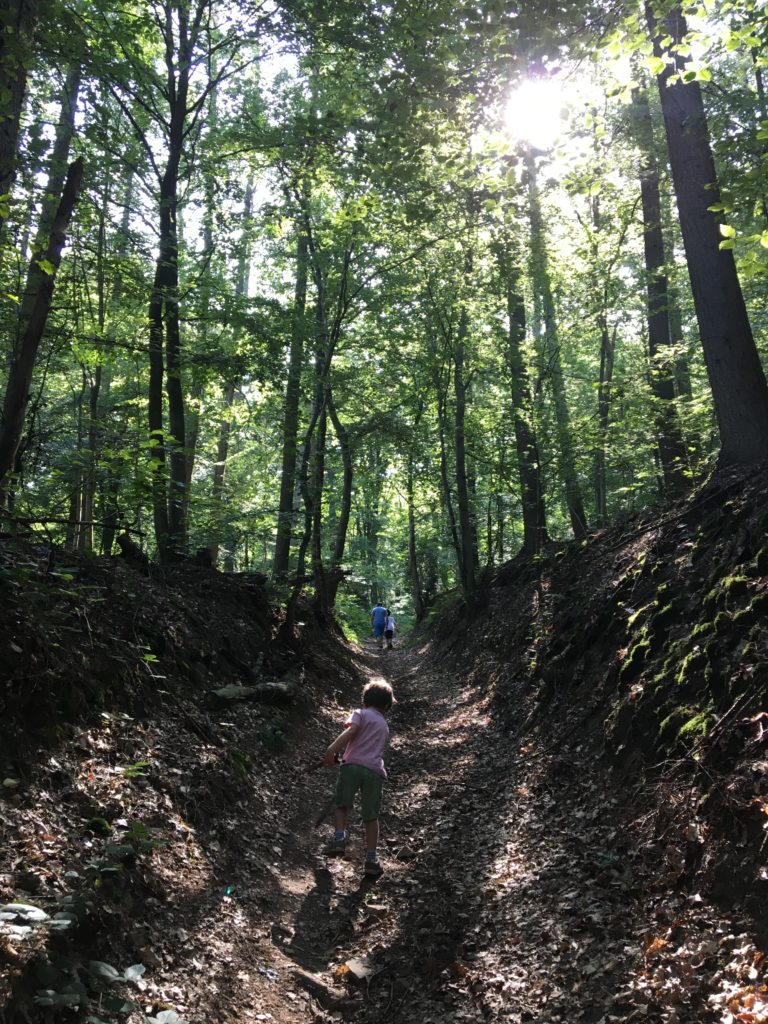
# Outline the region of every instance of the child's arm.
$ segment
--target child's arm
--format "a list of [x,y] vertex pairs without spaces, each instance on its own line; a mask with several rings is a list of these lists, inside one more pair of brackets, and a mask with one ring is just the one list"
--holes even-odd
[[360,726],[356,724],[351,724],[328,746],[322,762],[322,767],[329,767],[333,765],[336,753],[344,749],[359,732]]

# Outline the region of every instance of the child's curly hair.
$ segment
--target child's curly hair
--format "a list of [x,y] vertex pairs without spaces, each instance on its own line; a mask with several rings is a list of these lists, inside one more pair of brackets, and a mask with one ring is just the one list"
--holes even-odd
[[389,711],[396,702],[392,688],[388,682],[382,680],[368,682],[363,689],[362,698],[364,707],[372,707],[381,711]]

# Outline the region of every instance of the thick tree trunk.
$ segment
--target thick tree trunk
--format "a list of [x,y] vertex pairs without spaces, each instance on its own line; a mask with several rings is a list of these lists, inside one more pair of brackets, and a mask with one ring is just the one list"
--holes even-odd
[[[676,54],[673,64],[667,64],[658,81],[671,167],[696,313],[721,441],[720,464],[752,464],[768,458],[768,388],[753,337],[731,250],[721,250],[718,218],[707,209],[720,200],[702,95],[698,82],[671,81],[672,76],[686,69],[686,61]],[[688,28],[679,8],[674,8],[660,26],[649,3],[645,8],[656,55],[664,56],[661,39],[668,35],[674,45],[683,41]]]
[[[38,0],[9,0],[0,10],[0,200],[9,195],[15,178],[22,107],[26,90],[27,70],[31,64],[32,48],[38,13]],[[0,231],[7,217],[7,202],[0,202]]]
[[306,234],[300,229],[297,240],[296,261],[296,278],[294,298],[293,317],[284,408],[281,480],[273,568],[274,577],[278,580],[284,577],[288,570],[294,513],[294,496],[298,447],[297,443],[298,433],[301,376],[304,356],[305,314],[308,278],[308,244]]
[[530,228],[531,232],[531,265],[533,285],[540,298],[542,312],[547,369],[551,382],[554,409],[558,440],[558,462],[565,489],[566,503],[575,539],[583,539],[587,532],[587,521],[574,458],[572,432],[567,401],[555,312],[555,307],[550,282],[543,221],[537,183],[535,161],[529,146],[524,148],[524,160],[528,179]]
[[4,479],[14,465],[14,460],[22,433],[36,357],[51,307],[56,276],[65,242],[65,234],[78,198],[83,174],[83,161],[81,157],[69,166],[60,202],[52,223],[47,248],[35,253],[30,263],[27,290],[35,296],[27,308],[26,327],[19,344],[8,378],[0,428],[0,482]]

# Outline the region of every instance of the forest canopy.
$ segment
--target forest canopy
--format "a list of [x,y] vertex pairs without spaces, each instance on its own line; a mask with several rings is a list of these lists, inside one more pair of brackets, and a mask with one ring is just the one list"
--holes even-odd
[[767,337],[768,194],[765,8],[748,0],[679,4],[524,3],[288,2],[15,0],[0,14],[0,315],[5,342],[0,374],[0,526],[7,535],[40,537],[86,555],[140,550],[167,565],[191,557],[222,569],[265,572],[294,600],[308,592],[320,619],[335,611],[354,626],[380,597],[409,621],[455,585],[471,607],[483,573],[520,553],[535,555],[551,540],[580,539],[637,509],[679,496],[714,468],[761,462],[768,451]]

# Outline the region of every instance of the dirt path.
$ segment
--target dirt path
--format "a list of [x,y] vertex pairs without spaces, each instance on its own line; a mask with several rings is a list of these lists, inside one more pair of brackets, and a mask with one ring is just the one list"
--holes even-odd
[[[492,719],[483,693],[425,647],[349,658],[342,673],[337,652],[315,651],[317,672],[324,682],[315,706],[307,695],[287,750],[240,772],[265,722],[254,705],[214,716],[209,727],[229,739],[208,745],[184,732],[154,731],[130,719],[111,720],[80,740],[84,758],[72,785],[54,800],[42,788],[20,824],[0,809],[0,822],[16,844],[13,861],[45,865],[52,891],[90,891],[87,859],[104,844],[91,835],[77,839],[83,855],[73,862],[75,846],[61,848],[56,860],[46,854],[71,799],[88,800],[77,815],[110,814],[117,828],[128,825],[118,814],[138,816],[167,839],[87,903],[98,928],[78,933],[81,951],[68,976],[93,975],[93,964],[144,965],[144,976],[122,988],[131,1008],[106,985],[89,1020],[102,1024],[188,1021],[197,1024],[358,1022],[364,1024],[447,1024],[471,1021],[604,1024],[637,1021],[653,1024],[764,1024],[764,961],[751,921],[736,907],[717,908],[681,885],[683,859],[696,849],[695,836],[665,834],[652,807],[642,820],[586,742],[516,741]],[[382,827],[383,876],[374,883],[364,880],[361,827],[353,818],[348,858],[330,861],[321,854],[332,826],[312,827],[333,786],[332,772],[308,772],[359,699],[359,682],[378,674],[390,678],[396,691]],[[93,751],[149,750],[154,774],[127,779]],[[55,1019],[36,1008],[0,1016],[0,1024]],[[51,912],[71,895],[43,896],[35,898]],[[17,946],[0,952],[17,971]]]
[[[271,928],[248,942],[252,971],[240,972],[242,988],[237,1020],[318,1021],[331,1018],[346,1021],[587,1021],[625,1020],[638,1001],[630,987],[642,951],[634,912],[640,883],[631,863],[626,838],[617,828],[617,808],[589,771],[573,772],[567,761],[514,745],[491,724],[480,694],[449,675],[422,671],[425,651],[369,658],[371,675],[382,673],[393,682],[399,702],[392,716],[392,743],[387,761],[390,777],[382,820],[382,860],[387,871],[375,884],[362,879],[362,829],[354,822],[347,860],[327,860],[321,853],[331,825],[315,831],[310,825],[332,784],[331,774],[297,777],[289,843],[272,871],[277,883]],[[344,708],[317,745],[319,750],[334,734],[345,713]]]

